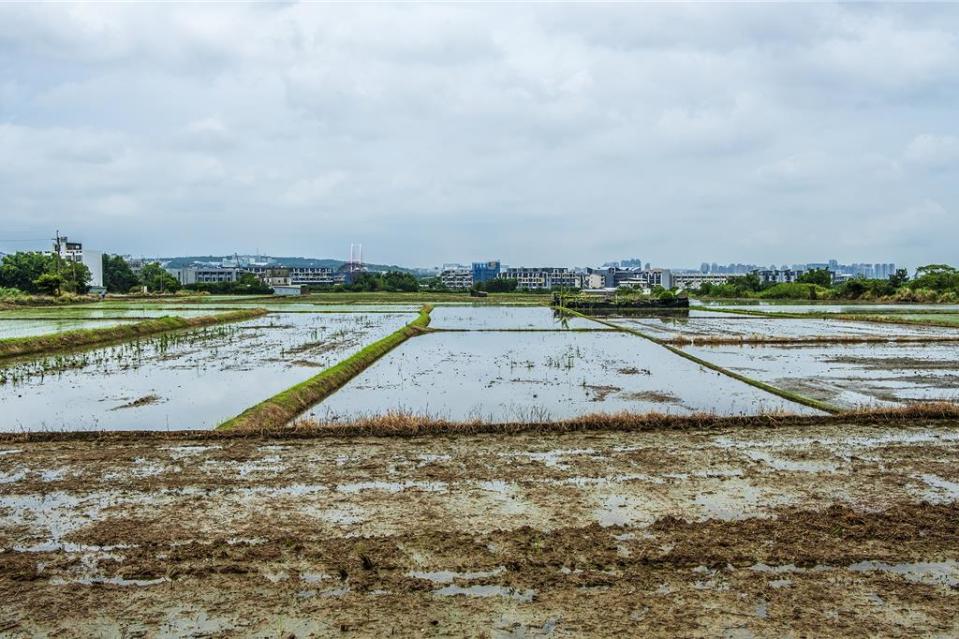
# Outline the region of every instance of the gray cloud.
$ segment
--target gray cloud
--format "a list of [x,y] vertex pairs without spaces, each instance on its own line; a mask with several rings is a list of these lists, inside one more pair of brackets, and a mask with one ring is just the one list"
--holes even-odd
[[955,117],[959,87],[959,9],[949,5],[376,5],[7,5],[0,7],[0,227],[43,238],[56,227],[105,250],[143,254],[250,251],[342,257],[350,241],[363,242],[370,260],[421,265],[494,257],[514,263],[586,264],[634,255],[665,265],[696,265],[702,260],[780,262],[836,257],[851,261],[956,262],[958,132]]

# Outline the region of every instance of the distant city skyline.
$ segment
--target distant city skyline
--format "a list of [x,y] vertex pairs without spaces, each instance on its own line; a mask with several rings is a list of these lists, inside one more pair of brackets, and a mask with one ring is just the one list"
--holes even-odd
[[[0,240],[50,237],[55,227],[104,251],[137,255],[254,252],[343,258],[350,243],[362,241],[367,261],[425,267],[458,260],[499,259],[508,264],[598,264],[622,256],[692,268],[705,261],[791,264],[821,254],[852,262],[883,261],[911,265],[959,261],[959,119],[959,4],[451,4],[9,4],[0,5],[0,191]],[[19,248],[0,241],[0,252]]]

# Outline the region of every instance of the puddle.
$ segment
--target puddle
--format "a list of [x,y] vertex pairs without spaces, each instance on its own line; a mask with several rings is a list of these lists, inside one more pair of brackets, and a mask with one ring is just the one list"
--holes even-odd
[[439,584],[448,584],[458,580],[469,581],[497,576],[505,573],[505,567],[497,567],[496,569],[485,571],[460,572],[444,570],[438,571],[413,571],[406,573],[407,576],[420,579],[424,579]]
[[813,460],[791,460],[779,457],[765,451],[750,451],[745,454],[752,460],[761,462],[778,471],[811,473],[836,472],[840,466],[836,463]]
[[702,509],[704,519],[716,519],[724,521],[733,521],[754,515],[759,511],[778,505],[782,501],[771,497],[760,488],[741,480],[729,479],[719,484],[718,488],[698,494],[694,499],[694,503]]
[[494,597],[503,597],[526,603],[533,601],[536,594],[536,590],[518,590],[513,588],[494,585],[478,585],[463,587],[455,585],[449,585],[434,591],[433,594],[441,597],[456,596],[479,597],[479,598]]
[[863,561],[851,565],[847,568],[854,572],[871,572],[878,571],[891,574],[899,575],[912,582],[938,586],[945,586],[951,588],[959,587],[959,562],[950,560],[941,562],[923,562],[890,564],[877,561]]
[[426,492],[445,492],[448,485],[444,482],[416,481],[408,480],[401,482],[371,481],[341,484],[336,486],[335,490],[338,492],[352,494],[361,492],[374,490],[395,493],[413,489]]
[[934,490],[928,492],[931,501],[940,503],[951,502],[959,500],[959,482],[951,482],[933,474],[923,474],[918,477]]

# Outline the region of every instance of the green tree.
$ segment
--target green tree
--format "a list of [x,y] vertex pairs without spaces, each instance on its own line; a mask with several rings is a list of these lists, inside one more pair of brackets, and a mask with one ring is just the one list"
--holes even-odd
[[390,271],[382,275],[382,286],[384,290],[391,291],[395,291],[414,292],[419,290],[419,283],[413,274],[395,271]]
[[35,282],[42,275],[55,270],[55,264],[53,256],[49,254],[36,252],[19,252],[14,254],[4,256],[3,260],[0,264],[0,287],[7,288],[15,288],[25,292],[32,293],[38,292]]
[[115,293],[126,293],[139,283],[139,280],[132,270],[127,262],[120,255],[115,255],[103,254],[103,283],[108,292]]
[[830,288],[832,284],[832,273],[827,269],[814,269],[806,272],[799,276],[796,281],[800,283],[812,284],[826,288]]
[[897,269],[894,274],[890,275],[889,282],[893,289],[898,289],[905,285],[909,281],[908,272],[906,269]]
[[150,292],[174,292],[180,289],[180,284],[177,279],[170,274],[157,263],[151,263],[144,266],[141,272],[141,280]]
[[959,271],[953,267],[943,264],[934,264],[921,267],[917,269],[916,277],[909,284],[910,288],[914,289],[929,289],[937,292],[954,291],[959,291]]
[[61,274],[54,272],[47,272],[40,275],[32,284],[34,292],[40,292],[52,295],[60,295],[64,285],[64,278]]
[[58,256],[53,256],[55,265],[54,271],[62,276],[63,280],[63,289],[69,292],[81,294],[88,292],[89,288],[89,284],[92,278],[89,268],[83,263],[70,260],[64,260]]
[[501,278],[497,278],[482,282],[476,283],[473,288],[478,291],[497,292],[513,292],[517,289],[518,283],[517,279]]
[[760,291],[763,287],[762,282],[756,273],[747,273],[749,274],[729,278],[727,285],[732,287],[741,295]]

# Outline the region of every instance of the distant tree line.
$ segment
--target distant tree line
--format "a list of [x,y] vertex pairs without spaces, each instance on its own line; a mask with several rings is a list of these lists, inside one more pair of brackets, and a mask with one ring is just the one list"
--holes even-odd
[[726,284],[714,284],[706,283],[691,293],[704,297],[737,298],[875,300],[913,302],[959,302],[959,270],[943,263],[919,267],[914,278],[910,279],[905,269],[899,269],[887,279],[856,277],[834,285],[829,271],[825,269],[810,270],[798,277],[795,283],[763,283],[755,273],[730,278]]
[[91,274],[89,268],[84,264],[65,259],[56,254],[36,252],[20,252],[5,256],[0,264],[0,289],[35,294],[60,295],[64,293],[73,293],[82,294],[88,291]]
[[372,292],[376,291],[393,292],[414,292],[420,290],[419,282],[415,276],[410,273],[395,271],[388,271],[384,273],[368,272],[361,273],[355,276],[349,284],[334,285],[331,290],[346,292]]

